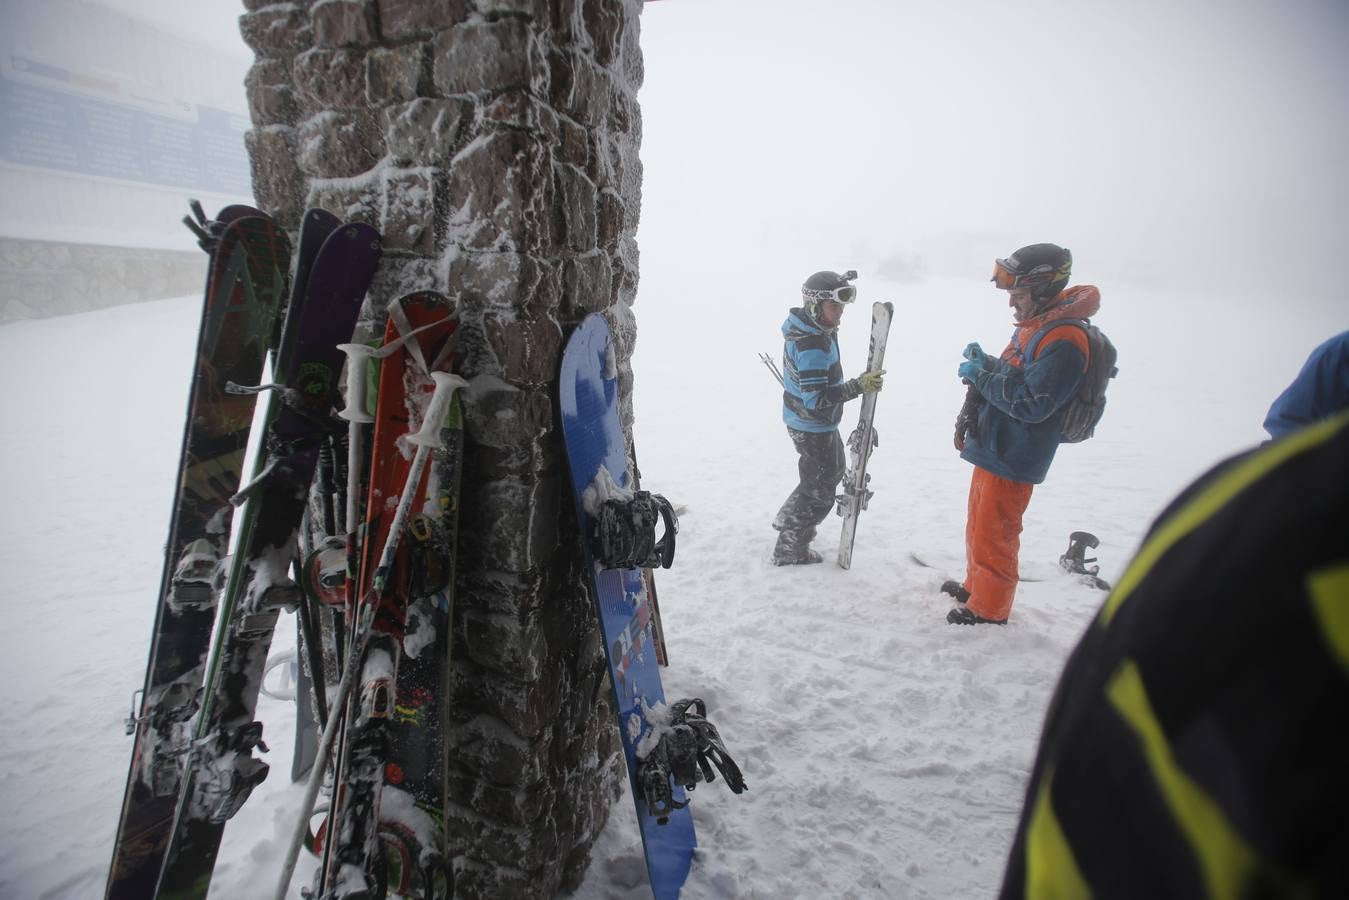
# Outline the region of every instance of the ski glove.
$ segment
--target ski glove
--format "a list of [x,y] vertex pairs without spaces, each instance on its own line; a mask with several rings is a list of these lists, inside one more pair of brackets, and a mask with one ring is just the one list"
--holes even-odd
[[883,383],[883,377],[886,371],[882,369],[881,370],[869,371],[863,373],[857,380],[862,393],[873,393],[881,390]]
[[966,397],[955,422],[954,446],[957,451],[964,451],[967,437],[973,435],[977,437],[977,422],[979,409],[985,400],[974,386],[970,385],[967,389]]
[[966,359],[974,362],[982,368],[988,368],[987,356],[976,341],[967,345],[962,355]]
[[984,367],[978,362],[974,360],[966,360],[959,365],[958,370],[958,375],[962,381],[972,385],[976,382],[978,375],[985,371]]

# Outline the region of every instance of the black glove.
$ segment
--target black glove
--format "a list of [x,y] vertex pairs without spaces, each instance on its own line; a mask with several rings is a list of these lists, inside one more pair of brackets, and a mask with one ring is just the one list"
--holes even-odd
[[977,435],[976,428],[979,408],[985,402],[983,397],[974,386],[970,384],[967,388],[966,398],[957,416],[955,423],[954,445],[957,451],[964,451],[967,435]]

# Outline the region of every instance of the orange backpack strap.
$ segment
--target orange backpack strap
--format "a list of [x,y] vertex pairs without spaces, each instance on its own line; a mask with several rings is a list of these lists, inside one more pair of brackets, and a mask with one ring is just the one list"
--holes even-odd
[[1090,343],[1086,326],[1088,321],[1080,319],[1064,319],[1050,323],[1039,330],[1028,340],[1024,358],[1035,360],[1043,348],[1060,340],[1068,340],[1074,344],[1084,356],[1083,371],[1088,368],[1090,360]]

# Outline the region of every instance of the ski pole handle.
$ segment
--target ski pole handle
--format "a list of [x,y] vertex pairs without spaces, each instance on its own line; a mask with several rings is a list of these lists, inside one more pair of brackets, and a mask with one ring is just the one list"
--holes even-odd
[[367,400],[368,392],[367,371],[368,361],[374,356],[375,350],[368,345],[360,343],[345,343],[336,347],[348,356],[346,406],[338,414],[340,418],[351,423],[370,424],[375,419],[368,411]]
[[468,383],[464,378],[445,372],[438,371],[430,373],[435,384],[434,392],[424,415],[421,427],[417,433],[408,437],[408,442],[419,448],[436,449],[443,449],[444,445],[440,433],[455,391],[467,387]]

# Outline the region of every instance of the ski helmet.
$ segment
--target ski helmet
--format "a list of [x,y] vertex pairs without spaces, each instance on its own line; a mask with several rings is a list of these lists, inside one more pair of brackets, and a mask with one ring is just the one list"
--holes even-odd
[[829,300],[845,304],[853,302],[856,298],[857,288],[849,283],[857,277],[857,271],[850,270],[842,274],[825,270],[816,272],[807,278],[802,287],[803,302],[806,310],[812,317],[817,316],[821,302]]
[[1040,243],[1022,247],[1005,259],[996,259],[994,272],[991,279],[999,289],[1009,290],[1020,287],[1029,287],[1033,299],[1038,305],[1055,296],[1066,287],[1071,274],[1072,256],[1069,250],[1050,243]]

